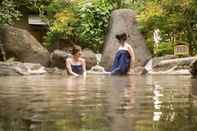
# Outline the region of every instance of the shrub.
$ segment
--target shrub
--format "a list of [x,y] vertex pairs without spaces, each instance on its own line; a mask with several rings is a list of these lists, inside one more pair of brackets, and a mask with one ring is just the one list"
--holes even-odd
[[166,42],[161,42],[158,47],[158,48],[155,49],[156,56],[163,56],[169,54],[173,54],[174,52],[174,47],[172,43]]
[[[83,47],[90,48],[96,52],[97,52],[101,51],[103,43],[104,43],[104,36],[106,32],[110,15],[112,8],[112,6],[106,1],[108,0],[103,0],[95,1],[93,0],[88,2],[86,1],[70,3],[66,6],[61,11],[57,11],[53,18],[49,28],[49,32],[47,34],[46,40],[49,44],[47,45],[50,45],[54,43],[57,39],[62,38],[68,39],[72,41],[71,43],[76,43]],[[55,8],[56,7],[61,7],[62,9],[62,6],[58,6],[56,2]],[[50,5],[50,11],[52,10],[51,7],[55,7],[52,5]],[[50,14],[49,21],[51,17],[52,18]],[[56,35],[58,34],[59,36]]]
[[14,2],[12,1],[7,0],[3,0],[2,2],[1,0],[0,7],[0,25],[5,24],[12,24],[14,19],[19,20],[19,18],[21,15],[21,14],[16,8],[16,6]]

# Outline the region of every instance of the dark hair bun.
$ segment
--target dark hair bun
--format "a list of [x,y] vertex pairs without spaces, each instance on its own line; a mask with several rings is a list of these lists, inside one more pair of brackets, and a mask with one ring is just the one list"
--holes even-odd
[[120,42],[121,40],[126,41],[127,39],[127,34],[125,33],[120,33],[122,34],[118,34],[115,36],[117,40],[118,39]]
[[118,34],[114,37],[116,37],[116,39],[120,40],[120,35]]
[[80,50],[81,52],[81,48],[78,46],[74,46],[72,50],[72,55],[73,55],[79,52]]

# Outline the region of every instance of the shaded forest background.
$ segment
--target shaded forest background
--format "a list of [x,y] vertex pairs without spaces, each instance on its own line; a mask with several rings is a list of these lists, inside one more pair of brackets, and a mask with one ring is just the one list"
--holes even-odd
[[[137,20],[139,24],[139,29],[144,36],[146,40],[148,46],[151,51],[157,53],[154,55],[159,55],[172,54],[174,46],[181,43],[189,46],[191,56],[197,53],[197,0],[28,0],[1,0],[0,7],[0,25],[8,24],[13,25],[16,20],[20,20],[23,15],[28,12],[29,13],[38,14],[47,24],[47,30],[43,43],[48,48],[58,41],[63,40],[69,41],[70,44],[77,44],[85,48],[89,48],[97,52],[101,52],[103,47],[105,35],[107,31],[110,17],[112,11],[116,9],[124,8],[128,8],[137,11]],[[160,30],[161,39],[158,47],[154,48],[153,34],[156,29]]]

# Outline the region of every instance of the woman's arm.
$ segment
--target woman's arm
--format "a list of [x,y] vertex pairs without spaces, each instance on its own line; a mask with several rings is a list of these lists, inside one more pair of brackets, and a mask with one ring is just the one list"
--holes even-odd
[[67,69],[70,74],[75,76],[79,76],[79,75],[73,72],[71,68],[71,64],[69,59],[66,59],[66,65]]
[[128,49],[128,51],[132,59],[133,66],[134,66],[135,60],[135,54],[133,49],[129,44]]
[[129,45],[128,46],[128,51],[130,55],[132,60],[131,61],[131,66],[134,70],[135,66],[135,54],[132,47]]

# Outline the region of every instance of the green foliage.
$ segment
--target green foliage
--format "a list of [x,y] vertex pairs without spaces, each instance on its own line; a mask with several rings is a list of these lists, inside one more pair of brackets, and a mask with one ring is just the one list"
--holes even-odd
[[12,24],[13,22],[13,20],[19,20],[20,16],[22,16],[23,12],[27,10],[28,11],[32,12],[41,13],[42,10],[44,10],[50,2],[52,0],[2,0],[0,4],[0,24]]
[[[101,52],[104,41],[104,37],[106,33],[108,27],[110,15],[112,10],[120,8],[131,8],[136,9],[138,5],[143,5],[143,0],[124,0],[126,1],[118,0],[78,0],[63,2],[65,0],[53,0],[47,8],[46,10],[47,14],[47,18],[50,24],[49,28],[50,28],[48,33],[47,34],[46,40],[49,46],[54,43],[60,39],[68,39],[73,43],[81,45],[83,47],[87,47],[92,49],[96,52]],[[140,6],[140,9],[142,9],[142,6]]]
[[9,0],[3,0],[0,4],[0,24],[10,24],[12,23],[14,19],[19,20],[19,18],[21,15],[21,14],[17,9],[16,11],[16,6],[13,1]]
[[[65,5],[64,10],[62,7],[61,11],[57,11],[53,17],[55,20],[51,23],[50,27],[50,31],[47,34],[47,39],[48,43],[53,43],[59,39],[62,38],[68,39],[72,41],[74,43],[79,44],[83,47],[87,47],[92,49],[96,52],[101,51],[104,40],[104,35],[106,32],[112,7],[108,2],[107,0],[103,0],[97,1],[98,0],[94,0],[87,2],[88,1],[83,1],[72,3],[67,3],[67,5]],[[54,7],[53,2],[51,6],[52,7]],[[57,38],[56,34],[60,34]],[[55,39],[52,38],[55,37]]]
[[22,11],[22,12],[25,11],[30,12],[28,11],[38,13],[49,5],[47,4],[50,4],[51,0],[11,0],[14,2],[18,9]]
[[[100,52],[102,48],[104,41],[104,36],[106,33],[109,22],[109,18],[112,10],[122,8],[128,8],[136,10],[139,14],[137,18],[140,24],[139,28],[144,35],[146,39],[148,47],[154,52],[152,32],[158,28],[162,33],[162,42],[168,41],[170,43],[174,43],[178,40],[183,41],[189,44],[191,54],[197,54],[197,1],[195,0],[2,0],[0,4],[0,24],[12,24],[13,20],[18,20],[22,14],[23,10],[27,10],[31,12],[35,12],[40,14],[49,24],[49,30],[46,37],[46,41],[49,46],[54,43],[61,39],[66,39],[71,41],[71,43],[79,44],[83,47],[88,47],[92,49],[96,52]],[[162,43],[161,48],[164,48]],[[159,51],[160,52],[166,52],[164,51]]]
[[184,41],[189,44],[190,48],[190,52],[195,55],[197,48],[197,26],[196,28],[197,22],[197,1],[195,0],[146,0],[144,6],[144,10],[140,12],[140,15],[138,16],[138,20],[140,24],[140,29],[145,36],[147,41],[151,41],[150,40],[152,36],[149,34],[154,31],[153,30],[159,28],[163,35],[163,41],[170,41],[171,43],[175,43],[175,41],[179,40]]
[[104,35],[108,26],[110,14],[112,8],[110,4],[108,4],[106,0],[103,0],[99,1],[90,3],[86,3],[80,7],[79,13],[78,11],[80,21],[78,21],[78,23],[76,27],[75,26],[78,35],[79,35],[80,40],[82,40],[82,43],[86,43],[89,45],[81,45],[84,46],[88,46],[88,47],[93,49],[96,51],[101,50],[103,42],[104,42]]
[[154,42],[152,37],[152,33],[149,33],[149,34],[146,40],[147,46],[153,55],[154,51]]
[[64,0],[52,0],[48,7],[44,9],[46,13],[47,11],[47,16],[46,18],[50,24],[49,27],[49,31],[47,34],[46,40],[49,46],[54,43],[58,41],[60,39],[66,39],[71,41],[71,43],[79,44],[83,47],[87,47],[92,49],[96,52],[101,52],[104,41],[104,37],[106,33],[109,22],[110,15],[112,10],[122,8],[129,8],[134,9],[138,11],[142,11],[145,3],[144,0],[88,0],[77,0],[69,1],[65,2]]
[[109,4],[113,6],[113,9],[128,8],[129,7],[129,3],[132,1],[129,0],[108,0],[109,3],[111,3]]
[[174,47],[172,43],[164,42],[163,42],[159,44],[158,48],[155,49],[155,53],[157,53],[154,55],[158,56],[162,56],[168,54],[174,54]]
[[45,9],[45,10],[47,13],[47,17],[51,19],[55,18],[53,17],[57,12],[61,12],[66,6],[68,4],[64,1],[66,0],[53,0]]

